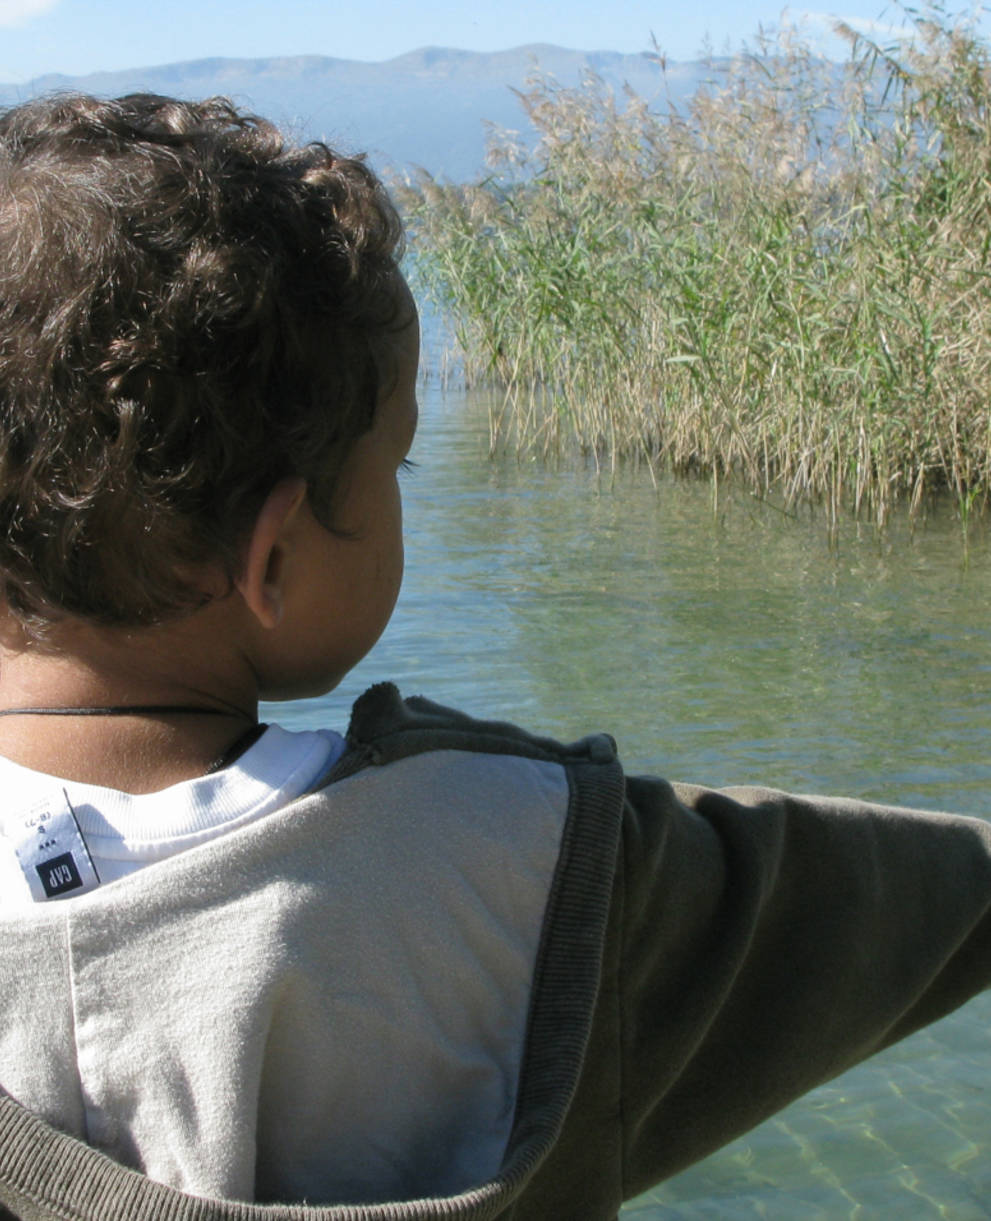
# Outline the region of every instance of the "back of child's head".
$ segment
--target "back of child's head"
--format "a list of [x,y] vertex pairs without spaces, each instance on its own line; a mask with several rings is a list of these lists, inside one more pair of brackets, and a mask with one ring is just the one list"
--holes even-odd
[[321,144],[294,147],[270,124],[240,113],[223,98],[193,104],[146,94],[107,101],[68,95],[31,102],[0,115],[0,598],[34,636],[66,614],[110,625],[142,625],[194,609],[204,598],[201,570],[219,566],[230,581],[237,573],[240,548],[266,495],[281,477],[303,476],[318,517],[332,526],[335,481],[354,441],[369,427],[384,376],[381,339],[404,321],[398,285],[399,222],[382,187],[361,160],[341,158]]

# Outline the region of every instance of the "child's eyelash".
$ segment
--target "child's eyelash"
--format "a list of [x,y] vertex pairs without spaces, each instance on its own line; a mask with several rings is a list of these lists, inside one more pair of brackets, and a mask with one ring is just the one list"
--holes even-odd
[[400,472],[406,474],[410,474],[414,472],[418,469],[419,464],[408,458],[404,458],[400,463]]

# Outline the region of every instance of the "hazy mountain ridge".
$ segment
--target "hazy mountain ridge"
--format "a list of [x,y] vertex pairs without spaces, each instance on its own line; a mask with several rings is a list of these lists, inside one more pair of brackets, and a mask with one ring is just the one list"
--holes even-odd
[[[630,55],[605,51],[582,52],[545,44],[535,44],[487,54],[440,47],[422,47],[385,62],[368,62],[313,55],[248,59],[211,58],[80,76],[49,74],[22,85],[0,84],[0,103],[9,104],[44,92],[80,90],[106,96],[144,90],[193,98],[223,93],[307,138],[321,138],[346,151],[365,150],[379,168],[400,170],[418,164],[436,174],[457,179],[475,174],[484,164],[485,121],[514,130],[525,129],[525,117],[513,89],[522,89],[535,71],[571,86],[586,72],[595,72],[617,91],[628,85],[650,100],[665,96],[665,82],[655,58],[647,53]],[[695,62],[667,65],[666,90],[676,101],[688,96],[711,71],[709,64]]]

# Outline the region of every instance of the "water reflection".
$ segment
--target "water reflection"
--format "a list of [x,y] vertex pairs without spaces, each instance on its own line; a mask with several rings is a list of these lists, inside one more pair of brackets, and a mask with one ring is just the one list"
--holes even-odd
[[[974,537],[964,564],[955,520],[935,520],[911,539],[901,525],[880,541],[871,529],[846,526],[834,548],[820,520],[792,520],[744,495],[721,491],[717,506],[707,485],[667,481],[655,492],[642,473],[621,473],[610,487],[585,470],[549,470],[508,457],[489,463],[484,405],[428,387],[422,397],[422,425],[413,456],[421,466],[407,485],[408,575],[398,612],[379,647],[330,698],[266,712],[290,725],[346,724],[349,703],[368,683],[389,677],[405,690],[568,739],[600,727],[615,734],[628,767],[715,785],[755,780],[801,791],[826,791],[991,816],[987,743],[991,724],[991,570],[986,536]],[[947,1217],[959,1220],[989,1216],[987,1041],[991,1004],[983,998],[934,1028],[825,1087],[628,1210],[637,1217],[802,1218]]]

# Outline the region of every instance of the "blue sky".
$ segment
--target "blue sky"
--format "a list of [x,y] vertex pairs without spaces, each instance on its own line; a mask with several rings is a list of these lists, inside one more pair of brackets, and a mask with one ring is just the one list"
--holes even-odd
[[[442,45],[474,50],[497,50],[532,42],[549,42],[578,49],[635,52],[648,48],[652,33],[663,50],[674,60],[695,58],[707,35],[717,51],[751,40],[759,25],[774,27],[782,20],[782,7],[766,0],[714,0],[693,6],[664,0],[505,0],[470,5],[463,0],[427,0],[422,5],[405,0],[191,0],[132,0],[128,4],[95,0],[0,0],[0,81],[26,81],[51,71],[76,75],[106,69],[147,66],[212,56],[247,57],[309,53],[379,61],[425,45]],[[869,0],[839,0],[836,10],[792,8],[785,13],[812,35],[827,29],[834,15],[865,31],[878,30],[883,38],[905,22],[898,8],[880,8]],[[981,29],[991,29],[985,18]]]

